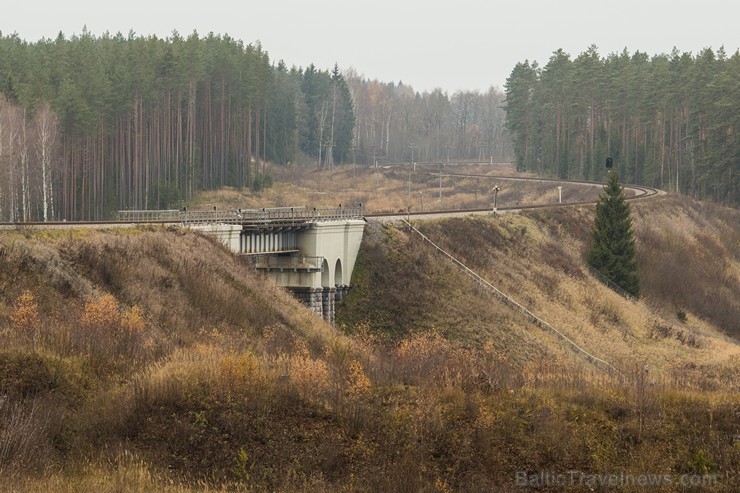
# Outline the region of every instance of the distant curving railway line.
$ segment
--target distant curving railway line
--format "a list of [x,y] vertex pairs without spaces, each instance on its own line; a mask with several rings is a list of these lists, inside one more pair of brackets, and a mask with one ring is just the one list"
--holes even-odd
[[[414,212],[407,211],[401,212],[377,213],[364,214],[368,218],[388,222],[410,218],[427,219],[461,216],[475,214],[491,214],[495,211],[490,207],[485,208],[452,209],[432,211]],[[521,181],[551,183],[563,183],[588,186],[603,187],[605,183],[588,181],[565,180],[531,177],[519,177],[455,173],[446,173],[445,176],[465,178],[477,178],[494,179],[498,181]],[[552,204],[522,205],[499,207],[495,208],[497,212],[513,212],[523,210],[545,209],[549,208],[581,206],[595,204],[595,201],[577,201]],[[627,201],[641,200],[663,194],[663,191],[649,187],[634,185],[625,185],[624,190],[633,190],[634,194],[626,197]],[[419,172],[434,175],[439,174],[434,172]]]
[[[157,215],[153,214],[132,220],[128,218],[115,220],[93,221],[0,222],[0,229],[14,229],[67,228],[78,226],[97,228],[122,227],[141,224],[164,225],[170,224],[174,225],[186,223],[177,213],[180,211],[150,211],[161,213]],[[429,219],[470,215],[491,214],[495,211],[490,207],[485,208],[466,208],[416,212],[404,211],[381,213],[367,213],[362,215],[367,219],[388,222],[411,218],[420,219]],[[443,173],[448,177],[492,179],[499,181],[516,181],[554,183],[564,183],[578,185],[603,187],[603,183],[598,182],[565,180],[531,177],[519,177],[456,173]],[[514,212],[522,210],[529,210],[590,205],[595,201],[577,201],[552,204],[521,205],[497,207],[495,212]],[[624,185],[625,190],[634,191],[633,195],[627,196],[625,200],[632,201],[641,200],[663,194],[663,191],[649,187],[634,185]],[[419,171],[415,173],[436,175],[440,173]]]

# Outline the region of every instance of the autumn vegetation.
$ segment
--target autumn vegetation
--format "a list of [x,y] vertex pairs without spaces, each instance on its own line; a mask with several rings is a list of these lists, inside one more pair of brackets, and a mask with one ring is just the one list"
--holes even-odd
[[[17,491],[481,491],[516,491],[515,471],[562,471],[709,475],[717,479],[713,491],[735,491],[740,467],[735,436],[740,364],[738,344],[737,212],[675,196],[632,204],[643,291],[641,301],[624,299],[589,274],[585,259],[593,213],[591,208],[562,208],[516,215],[423,222],[415,225],[465,263],[623,374],[608,373],[585,359],[554,334],[539,328],[479,287],[412,234],[393,227],[368,224],[349,297],[338,306],[336,327],[330,327],[212,240],[174,227],[113,230],[5,230],[0,236],[0,478]],[[664,258],[691,258],[697,267],[684,270],[678,289],[660,263]]]
[[[740,405],[740,218],[736,206],[737,53],[728,57],[723,51],[655,56],[621,53],[601,59],[594,46],[573,61],[559,50],[544,68],[526,62],[516,66],[502,92],[417,93],[404,84],[383,83],[355,73],[274,63],[262,48],[215,34],[166,37],[95,35],[83,34],[31,42],[0,34],[0,208],[0,238],[0,489],[27,492],[347,491],[523,491],[514,481],[517,473],[650,474],[705,478],[711,491],[734,492],[740,488],[738,409]],[[414,226],[465,265],[558,330],[539,325],[471,279],[408,228],[374,222],[368,223],[348,296],[337,305],[336,325],[330,326],[213,239],[180,227],[35,228],[29,220],[108,219],[119,209],[260,207],[362,203],[367,212],[390,212],[492,207],[558,203],[560,184],[567,203],[597,199],[601,187],[549,182],[507,183],[516,170],[562,178],[602,179],[600,156],[610,154],[634,182],[684,193],[630,203],[641,298],[625,298],[595,278],[587,263],[595,214],[592,206],[567,206],[505,214],[414,222]],[[475,160],[477,176],[457,176],[449,162]],[[516,155],[516,166],[491,163]],[[689,491],[681,486],[663,484],[661,491]],[[643,491],[640,485],[624,485],[623,492]]]

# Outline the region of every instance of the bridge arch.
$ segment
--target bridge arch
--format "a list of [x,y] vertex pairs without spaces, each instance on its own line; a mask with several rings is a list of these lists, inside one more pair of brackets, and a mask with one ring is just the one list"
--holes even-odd
[[330,282],[332,278],[329,265],[325,257],[322,264],[321,281],[321,287],[329,287],[331,286]]
[[343,275],[341,259],[337,258],[334,271],[334,285],[337,286],[343,285]]

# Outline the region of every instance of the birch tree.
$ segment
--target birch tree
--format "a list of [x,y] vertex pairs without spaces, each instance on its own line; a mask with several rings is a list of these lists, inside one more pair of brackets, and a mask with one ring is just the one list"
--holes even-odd
[[8,164],[9,160],[5,154],[7,126],[5,114],[8,103],[4,97],[0,97],[0,220],[5,220],[5,198],[7,194],[6,188],[9,181],[8,172]]
[[54,218],[53,161],[56,149],[58,119],[51,109],[49,103],[43,103],[37,112],[34,120],[35,140],[35,148],[37,161],[40,167],[41,175],[42,215],[43,221],[46,222]]
[[19,138],[18,142],[19,150],[19,158],[18,162],[21,178],[21,184],[20,188],[22,211],[22,221],[26,222],[30,220],[30,183],[28,159],[28,133],[27,114],[25,108],[17,111],[16,121],[19,128]]

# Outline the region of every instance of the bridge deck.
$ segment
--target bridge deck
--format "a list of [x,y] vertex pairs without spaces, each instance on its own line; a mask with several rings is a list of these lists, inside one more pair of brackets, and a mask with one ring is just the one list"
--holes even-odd
[[289,227],[304,228],[318,222],[362,219],[362,206],[327,208],[310,208],[301,207],[287,207],[256,209],[229,209],[208,211],[200,210],[196,211],[180,210],[126,210],[117,212],[117,220],[123,222],[176,222],[186,225],[209,224],[219,223],[224,224],[239,224],[247,228],[261,229],[281,227]]

